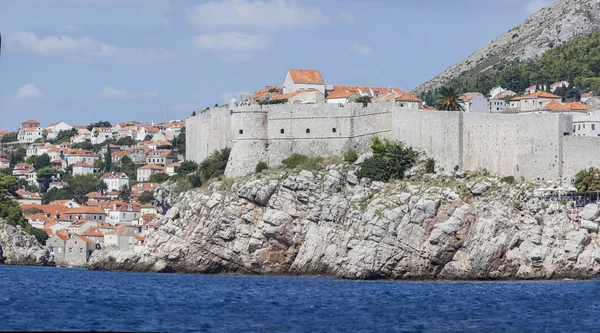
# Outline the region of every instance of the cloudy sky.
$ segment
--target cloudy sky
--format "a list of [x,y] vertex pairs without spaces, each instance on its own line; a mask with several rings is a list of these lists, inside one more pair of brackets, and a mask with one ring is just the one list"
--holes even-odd
[[520,22],[553,0],[377,0],[373,1],[333,0],[230,0],[210,1],[188,0],[0,0],[0,30],[2,34],[2,53],[0,59],[0,129],[16,130],[22,121],[33,117],[45,125],[62,120],[72,125],[83,125],[100,120],[115,122],[135,119],[141,121],[162,121],[165,117],[165,104],[168,119],[183,119],[191,112],[216,103],[224,103],[241,93],[252,92],[267,85],[280,85],[288,68],[319,69],[328,84],[392,86],[408,91],[452,65]]

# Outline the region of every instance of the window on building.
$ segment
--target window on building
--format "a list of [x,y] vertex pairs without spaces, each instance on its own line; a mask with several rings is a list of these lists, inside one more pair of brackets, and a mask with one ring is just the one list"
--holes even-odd
[[123,218],[125,218],[125,213],[123,213]]
[[581,125],[578,125],[578,130],[581,130]]
[[307,135],[308,134],[310,133],[310,129],[308,127],[306,130]]
[[76,240],[75,239],[74,244],[78,244],[78,241]]
[[282,134],[286,132],[283,130],[283,128],[279,130],[279,134],[280,133]]
[[592,130],[595,131],[595,124],[590,125],[592,126]]
[[58,247],[58,251],[57,251],[60,255],[62,252],[62,248],[60,247]]
[[69,247],[69,253],[72,253],[73,252],[72,249],[73,251],[72,247]]
[[583,129],[585,129],[585,124],[583,124]]
[[337,131],[336,127],[335,129],[334,127],[332,130],[333,133],[336,133]]
[[243,135],[243,131],[241,128],[239,131],[240,136],[242,133]]
[[83,252],[83,248],[80,248],[80,249],[79,253],[82,254]]

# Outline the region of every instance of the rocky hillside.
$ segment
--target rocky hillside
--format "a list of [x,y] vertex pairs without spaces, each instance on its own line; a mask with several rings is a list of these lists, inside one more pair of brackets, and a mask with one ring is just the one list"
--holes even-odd
[[17,227],[8,224],[0,220],[0,264],[19,265],[52,265],[48,251],[38,243],[35,237],[23,231]]
[[147,240],[148,249],[140,253],[107,249],[93,253],[90,269],[99,269],[170,272],[265,274],[322,275],[353,279],[514,279],[544,278],[589,278],[597,276],[600,269],[600,245],[598,241],[598,220],[600,208],[594,204],[581,213],[581,218],[571,219],[564,203],[544,201],[536,196],[534,190],[538,185],[527,184],[509,185],[494,178],[469,174],[427,175],[390,183],[357,181],[354,166],[338,165],[319,172],[281,172],[252,176],[232,184],[213,183],[204,190],[195,190],[171,196],[168,189],[161,189],[158,194],[165,208],[170,208],[160,220],[161,226]]
[[534,14],[524,22],[497,38],[463,60],[452,66],[436,77],[416,88],[413,92],[420,93],[446,84],[462,75],[476,74],[483,71],[489,70],[492,66],[503,63],[536,60],[548,50],[554,46],[571,41],[580,36],[592,33],[600,29],[600,0],[560,0]]

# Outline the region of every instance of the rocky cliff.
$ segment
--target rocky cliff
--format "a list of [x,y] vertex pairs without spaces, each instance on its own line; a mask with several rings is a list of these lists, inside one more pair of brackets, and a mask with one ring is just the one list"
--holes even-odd
[[48,251],[38,243],[35,237],[14,226],[9,225],[2,221],[0,221],[0,264],[17,265],[52,265]]
[[580,36],[587,35],[600,29],[600,0],[560,0],[530,16],[527,20],[489,43],[458,63],[450,67],[439,75],[415,89],[414,93],[418,93],[444,85],[467,72],[472,71],[478,72],[488,70],[493,66],[500,63],[536,60],[548,50],[554,46],[571,41]]
[[211,184],[204,190],[195,190],[171,196],[168,189],[161,189],[157,195],[168,210],[160,219],[160,228],[148,237],[146,250],[140,253],[120,251],[113,249],[95,252],[89,267],[93,269],[205,273],[324,275],[353,279],[519,279],[542,278],[592,278],[600,271],[600,246],[598,242],[598,220],[600,207],[592,205],[580,213],[581,217],[571,216],[567,203],[545,201],[534,193],[535,184],[508,185],[494,178],[467,174],[424,176],[387,184],[357,180],[354,166],[340,165],[319,172],[282,172],[258,175],[239,180],[232,185],[221,182]]

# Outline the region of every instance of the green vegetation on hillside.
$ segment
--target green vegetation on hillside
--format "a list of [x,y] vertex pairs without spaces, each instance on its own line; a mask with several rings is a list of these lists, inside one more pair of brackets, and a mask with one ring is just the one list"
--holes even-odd
[[373,157],[366,159],[361,165],[357,173],[358,179],[368,178],[374,181],[379,181],[386,182],[392,179],[403,179],[406,171],[413,167],[417,161],[419,153],[411,147],[407,147],[400,143],[396,144],[390,143],[387,139],[382,141],[379,137],[374,137],[371,148],[373,152]]
[[[464,73],[449,84],[460,92],[479,92],[487,95],[492,88],[499,86],[520,93],[530,86],[537,85],[541,87],[545,86],[548,91],[552,83],[564,80],[569,82],[575,88],[559,89],[554,93],[562,96],[565,100],[578,100],[578,94],[592,90],[596,92],[600,91],[600,31],[591,35],[579,38],[571,42],[557,46],[548,51],[537,61],[522,63],[507,63],[497,58],[491,59],[480,66]],[[435,95],[435,91],[422,92],[419,97],[431,105]]]
[[23,227],[22,228],[27,232],[35,236],[38,241],[43,244],[48,237],[46,233],[39,229],[32,227],[23,216],[23,212],[19,204],[12,198],[17,196],[16,192],[19,187],[19,181],[14,177],[10,176],[0,175],[0,218],[10,225]]

